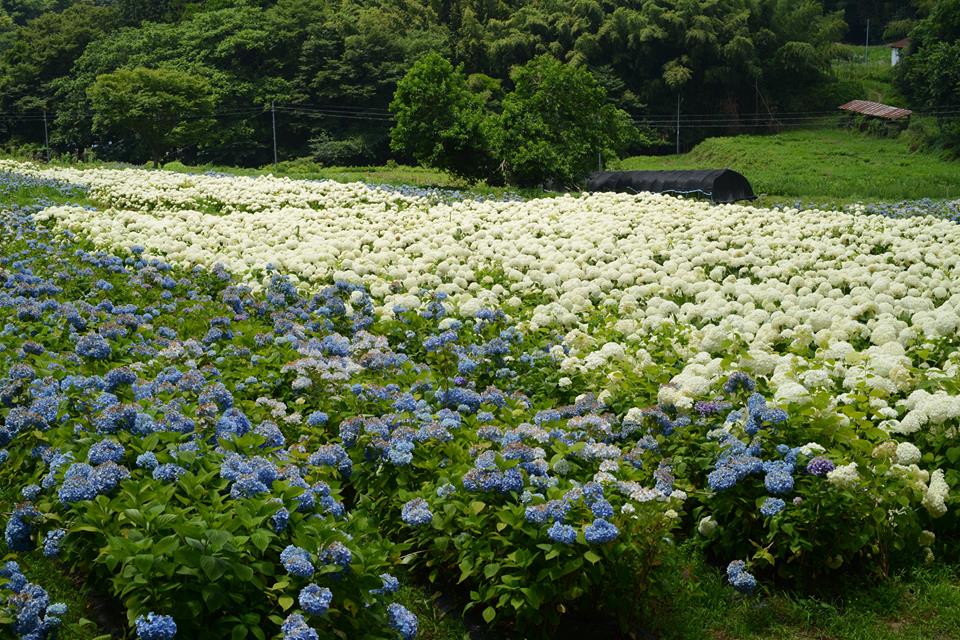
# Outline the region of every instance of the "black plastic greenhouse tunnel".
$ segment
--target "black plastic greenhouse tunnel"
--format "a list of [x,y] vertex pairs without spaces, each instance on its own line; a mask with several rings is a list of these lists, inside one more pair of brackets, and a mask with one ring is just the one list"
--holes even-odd
[[647,192],[708,197],[713,203],[730,203],[739,201],[757,199],[749,182],[742,174],[730,169],[712,169],[714,170],[624,171],[594,172],[587,181],[586,190],[592,192],[610,192],[633,193]]

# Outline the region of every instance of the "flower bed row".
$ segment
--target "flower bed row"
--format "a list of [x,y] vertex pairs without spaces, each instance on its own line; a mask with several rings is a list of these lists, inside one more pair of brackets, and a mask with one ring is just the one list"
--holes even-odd
[[[563,369],[578,340],[513,319],[495,306],[464,313],[444,291],[393,298],[390,312],[360,284],[341,282],[311,290],[274,271],[256,292],[220,266],[185,270],[133,248],[112,254],[38,222],[55,216],[15,210],[2,213],[0,331],[0,476],[21,495],[5,526],[7,547],[20,554],[38,546],[68,571],[78,569],[119,600],[140,638],[199,637],[413,637],[417,621],[394,597],[399,577],[461,583],[484,619],[523,634],[550,633],[574,604],[598,606],[629,624],[640,609],[636,594],[656,591],[657,575],[678,540],[696,540],[726,565],[731,586],[748,593],[763,579],[806,581],[852,569],[883,573],[892,565],[932,559],[936,544],[950,544],[954,531],[948,486],[956,472],[949,431],[924,430],[898,442],[883,428],[858,429],[822,389],[804,403],[768,401],[771,377],[724,372],[730,361],[692,387],[667,383],[688,364],[675,360],[687,339],[668,323],[645,328],[644,344],[663,346],[640,362],[622,357],[615,344],[600,349],[622,375],[613,390]],[[10,565],[3,575],[21,636],[46,638],[63,610],[18,578],[19,569]],[[934,423],[953,430],[954,416]]]

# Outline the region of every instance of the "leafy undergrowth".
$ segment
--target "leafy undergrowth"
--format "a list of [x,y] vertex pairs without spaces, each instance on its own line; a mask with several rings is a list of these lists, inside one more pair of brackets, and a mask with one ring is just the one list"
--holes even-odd
[[956,566],[950,565],[916,569],[873,584],[842,580],[824,586],[818,596],[788,592],[774,591],[755,598],[743,598],[731,593],[719,571],[705,566],[697,557],[691,557],[684,572],[685,579],[677,583],[676,597],[667,609],[661,611],[657,626],[664,640],[691,640],[698,637],[720,640],[945,640],[960,637],[960,575]]

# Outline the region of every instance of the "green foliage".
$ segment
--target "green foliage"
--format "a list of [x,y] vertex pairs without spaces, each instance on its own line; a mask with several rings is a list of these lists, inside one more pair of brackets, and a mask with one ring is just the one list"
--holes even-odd
[[947,150],[955,157],[960,157],[960,122],[951,110],[960,107],[960,37],[950,42],[932,42],[903,60],[898,80],[905,93],[909,95],[913,105],[924,109],[940,111],[942,115],[938,116],[939,134],[932,143]]
[[360,165],[368,163],[373,159],[373,153],[362,136],[355,136],[343,139],[334,139],[327,132],[322,132],[316,137],[310,140],[310,146],[312,157],[320,166]]
[[396,115],[396,123],[391,133],[393,150],[413,155],[419,163],[442,170],[471,181],[485,179],[489,182],[503,178],[510,184],[528,188],[548,184],[563,187],[573,186],[595,168],[600,156],[613,157],[638,137],[638,132],[625,112],[608,103],[606,91],[586,68],[564,64],[547,54],[515,69],[511,79],[515,88],[502,98],[500,114],[490,111],[498,87],[487,78],[474,76],[473,84],[483,95],[471,93],[461,67],[456,68],[439,54],[431,54],[418,61],[399,84],[391,108]]
[[461,67],[455,68],[439,54],[431,53],[418,60],[399,83],[390,107],[395,116],[395,124],[391,132],[391,147],[394,151],[411,155],[421,164],[439,169],[472,182],[493,176],[494,164],[484,123],[487,116],[481,98],[470,92]]
[[171,69],[152,69],[139,67],[129,70],[122,69],[109,74],[101,75],[87,91],[93,113],[93,130],[102,134],[126,135],[132,134],[136,140],[150,150],[154,167],[158,167],[163,154],[172,147],[194,143],[206,134],[213,125],[211,115],[213,104],[209,83],[201,77]]
[[[319,153],[331,162],[355,152],[358,137],[374,161],[381,162],[390,155],[390,124],[384,116],[399,81],[415,61],[428,52],[440,52],[472,79],[468,85],[491,112],[500,112],[501,85],[509,89],[511,70],[543,55],[590,69],[615,105],[632,113],[672,113],[679,93],[688,113],[740,113],[756,111],[759,96],[771,110],[811,110],[834,106],[829,71],[833,45],[845,31],[840,13],[825,11],[819,2],[760,0],[614,2],[610,0],[478,3],[468,0],[439,3],[426,0],[342,0],[332,4],[318,0],[281,0],[263,3],[124,0],[114,3],[39,1],[6,3],[0,20],[0,65],[10,82],[0,82],[0,105],[5,112],[29,113],[34,117],[4,124],[0,135],[40,142],[44,134],[36,115],[45,106],[55,113],[49,132],[56,151],[81,155],[94,144],[104,159],[142,162],[146,150],[131,144],[111,144],[94,133],[86,91],[100,75],[138,66],[176,68],[210,80],[219,130],[216,139],[196,140],[182,159],[188,162],[260,165],[272,160],[271,121],[261,110],[274,103],[298,108],[282,112],[278,120],[278,144],[282,157],[302,157],[312,152],[310,141],[328,134]],[[485,136],[479,123],[469,118],[449,132],[448,147],[466,149]],[[551,160],[553,155],[540,148],[529,152]]]
[[898,88],[908,97],[913,108],[937,112],[937,127],[932,130],[933,136],[925,136],[921,138],[929,147],[943,149],[954,157],[960,157],[960,125],[955,112],[960,105],[960,0],[937,0],[930,3],[928,14],[918,22],[910,33],[912,40],[907,55],[898,66],[896,80]]
[[509,183],[527,187],[549,183],[563,187],[569,187],[580,181],[597,166],[599,156],[615,157],[638,134],[628,115],[607,102],[606,92],[586,69],[563,64],[550,56],[541,56],[514,71],[512,79],[516,88],[505,96],[501,113],[494,123],[491,135],[498,156],[502,161],[505,174]]
[[13,32],[13,37],[0,57],[0,96],[5,111],[12,109],[31,112],[40,109],[53,109],[52,81],[69,73],[74,62],[83,51],[87,44],[114,28],[116,21],[116,12],[110,7],[97,6],[91,3],[76,3],[60,13],[44,13]]
[[[197,636],[264,639],[264,630],[286,615],[303,580],[287,575],[279,561],[281,551],[290,543],[316,550],[337,541],[354,545],[363,540],[364,550],[347,574],[337,581],[342,596],[328,615],[344,633],[367,632],[375,616],[368,619],[360,605],[369,589],[381,586],[375,571],[392,553],[385,541],[368,540],[370,523],[358,517],[347,524],[297,513],[295,498],[304,491],[280,482],[273,488],[284,497],[282,505],[272,498],[254,497],[237,502],[230,497],[227,481],[220,477],[219,459],[206,453],[206,446],[198,453],[180,452],[169,458],[190,469],[175,485],[157,481],[126,484],[114,497],[101,496],[73,507],[74,517],[63,546],[67,558],[96,558],[93,566],[78,566],[101,578],[127,610],[128,623],[148,611],[181,611],[178,623],[186,635]],[[290,533],[275,534],[270,519],[281,505],[290,508]],[[139,452],[176,443],[177,437],[146,438],[134,448]],[[232,448],[254,452],[263,444],[255,435],[233,443]],[[333,574],[337,567],[324,567],[319,572]]]

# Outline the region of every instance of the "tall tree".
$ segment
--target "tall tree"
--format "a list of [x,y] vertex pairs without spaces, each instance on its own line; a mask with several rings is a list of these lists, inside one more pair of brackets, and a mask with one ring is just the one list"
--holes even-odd
[[504,97],[502,111],[493,128],[494,149],[502,160],[505,174],[509,182],[522,186],[531,186],[549,183],[564,187],[572,186],[596,167],[600,156],[614,157],[638,134],[628,115],[607,101],[606,92],[586,68],[563,64],[549,55],[543,55],[514,70],[511,77],[516,88]]
[[107,135],[131,136],[150,151],[153,166],[157,168],[166,151],[178,145],[194,144],[213,127],[213,101],[209,83],[201,77],[173,69],[152,69],[138,67],[130,70],[124,69],[100,76],[87,91],[93,113],[93,127],[96,132]]
[[390,109],[395,115],[396,122],[391,132],[391,148],[397,152],[411,155],[421,164],[437,168],[472,181],[494,177],[494,164],[484,126],[486,115],[482,99],[469,91],[462,66],[455,68],[439,54],[433,53],[421,58],[398,83]]

